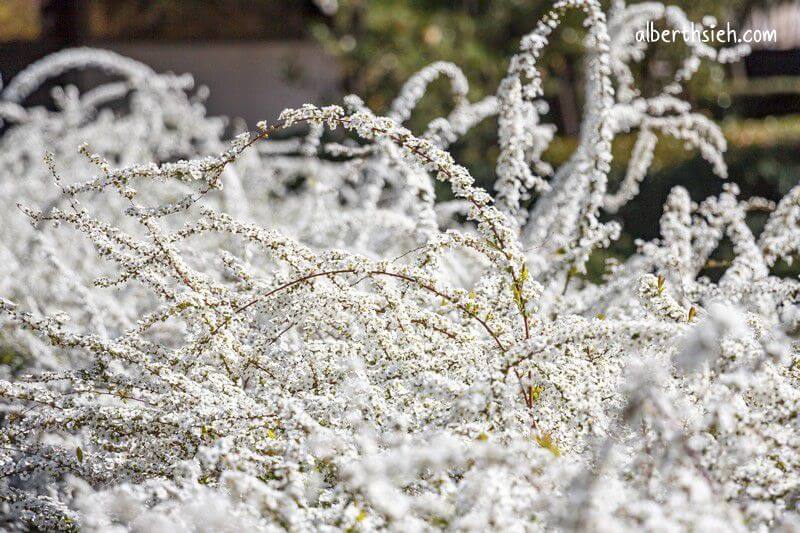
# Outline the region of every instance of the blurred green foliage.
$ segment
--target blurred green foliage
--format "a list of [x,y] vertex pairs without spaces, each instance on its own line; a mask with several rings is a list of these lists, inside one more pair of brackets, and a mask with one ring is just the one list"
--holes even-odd
[[12,373],[16,372],[24,366],[24,360],[22,355],[16,350],[4,344],[2,336],[0,334],[0,365],[7,366]]
[[[553,2],[536,0],[339,0],[339,11],[332,19],[312,25],[312,32],[344,65],[346,89],[365,98],[369,106],[376,111],[384,110],[404,81],[425,65],[438,60],[452,61],[463,69],[472,85],[472,97],[477,98],[494,93],[507,68],[509,58],[516,52],[521,37],[531,31]],[[572,12],[555,33],[540,63],[545,84],[545,95],[559,104],[554,107],[554,113],[571,104],[563,98],[576,98],[573,107],[579,107],[582,95],[581,64],[585,31],[580,14]],[[671,44],[657,44],[652,46],[639,74],[645,90],[659,88],[669,79],[685,49]],[[754,1],[750,0],[732,0],[721,2],[714,0],[677,0],[672,3],[686,10],[690,17],[697,21],[709,13],[722,21],[742,22]],[[699,98],[720,92],[724,87],[725,73],[723,67],[705,67],[697,75],[689,91]],[[441,112],[441,101],[433,93],[421,110],[421,116]],[[569,129],[574,126],[574,117],[559,116],[559,121]]]
[[[419,69],[437,60],[451,61],[463,69],[471,84],[470,98],[477,99],[494,93],[522,36],[531,31],[552,2],[533,0],[340,0],[338,13],[331,19],[310,25],[312,33],[343,65],[346,90],[361,96],[373,110],[380,113],[385,110],[404,82]],[[571,13],[553,35],[540,62],[546,99],[551,103],[551,111],[546,120],[559,126],[559,135],[572,136],[577,133],[583,98],[582,59],[584,30],[580,13]],[[747,91],[741,79],[743,66],[739,64],[737,83],[731,83],[731,67],[705,63],[687,87],[686,96],[699,110],[717,118],[733,116],[732,97]],[[634,72],[645,95],[656,94],[669,81],[686,52],[685,46],[667,43],[650,45],[647,56]],[[454,155],[468,166],[482,185],[491,187],[496,149],[485,148],[495,145],[495,125],[487,121],[454,147]],[[752,7],[763,2],[752,0],[733,0],[722,2],[715,0],[676,0],[671,3],[684,9],[692,20],[699,20],[708,14],[740,26]],[[410,127],[419,132],[432,118],[446,114],[450,105],[446,81],[435,82],[411,118]]]
[[[607,250],[596,251],[588,266],[588,278],[594,281],[601,279],[607,257],[625,258],[635,250],[635,239],[650,239],[658,237],[658,227],[663,205],[671,188],[679,185],[686,188],[692,198],[698,201],[721,192],[725,181],[712,174],[710,165],[704,161],[696,151],[688,151],[681,142],[668,137],[660,139],[656,149],[651,170],[642,185],[639,196],[612,217],[623,224],[622,237]],[[770,117],[763,120],[730,118],[721,124],[729,146],[726,158],[729,174],[729,180],[739,184],[743,198],[756,196],[778,200],[800,181],[800,116],[790,115],[783,117]],[[615,190],[624,173],[636,137],[632,134],[618,136],[615,140],[610,189]],[[720,277],[733,255],[728,241],[724,241],[711,259],[717,266],[707,268],[705,274],[714,279]],[[575,139],[562,137],[554,140],[545,156],[555,164],[565,160],[574,149]],[[747,221],[752,231],[758,235],[767,219],[764,213],[754,212],[750,214]],[[776,275],[793,276],[800,274],[800,266],[797,262],[792,266],[780,262],[773,270]]]
[[[494,93],[522,36],[531,31],[552,2],[532,0],[339,0],[340,9],[332,19],[313,25],[312,33],[344,65],[346,90],[360,95],[375,112],[383,112],[408,78],[425,65],[438,60],[449,60],[462,68],[471,84],[470,98],[474,100]],[[720,120],[729,143],[728,160],[730,179],[739,184],[745,197],[756,195],[778,200],[800,177],[800,121],[797,116],[753,120],[743,119],[737,97],[761,98],[764,91],[799,94],[800,84],[796,78],[783,79],[778,86],[770,80],[747,80],[743,65],[725,66],[705,63],[686,88],[685,96],[698,111]],[[697,200],[721,191],[722,182],[712,174],[710,167],[695,152],[687,152],[682,143],[671,139],[660,140],[652,168],[637,199],[615,216],[625,226],[621,239],[609,250],[598,253],[590,266],[592,280],[601,276],[605,256],[626,257],[633,249],[635,238],[656,236],[661,207],[671,187],[683,184]],[[553,35],[540,63],[546,97],[552,108],[546,120],[559,126],[559,134],[544,157],[555,164],[565,161],[573,149],[583,101],[582,59],[584,30],[580,14],[572,13]],[[454,156],[468,167],[483,186],[491,189],[497,152],[494,120],[487,120],[453,147]],[[651,45],[644,60],[633,72],[645,95],[656,94],[671,78],[686,50],[683,45],[663,43]],[[686,11],[690,19],[700,21],[706,14],[741,28],[752,7],[770,2],[761,0],[666,0]],[[420,132],[431,119],[449,111],[446,81],[435,82],[409,121],[413,130]],[[635,136],[623,135],[616,140],[611,190],[623,174]],[[754,217],[753,228],[758,231],[758,217]],[[724,246],[718,260],[725,262]]]

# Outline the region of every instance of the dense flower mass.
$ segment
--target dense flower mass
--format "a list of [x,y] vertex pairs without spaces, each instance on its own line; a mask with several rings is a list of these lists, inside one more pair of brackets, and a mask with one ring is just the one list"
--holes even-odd
[[[450,63],[435,63],[410,79],[384,118],[350,95],[341,106],[303,106],[226,141],[226,133],[239,127],[205,115],[202,89],[194,91],[190,76],[166,76],[107,51],[67,49],[32,65],[8,83],[0,95],[0,115],[6,127],[0,145],[0,529],[111,531],[350,531],[389,530],[796,531],[800,524],[800,281],[772,274],[777,261],[791,262],[800,250],[800,184],[778,202],[742,197],[733,183],[717,196],[695,203],[684,188],[673,188],[662,213],[660,238],[642,243],[625,263],[608,263],[604,284],[592,284],[582,276],[589,256],[618,237],[620,226],[601,217],[635,198],[660,135],[675,136],[698,150],[723,178],[725,140],[717,126],[678,97],[700,61],[734,61],[747,51],[694,45],[672,83],[652,97],[639,93],[631,66],[645,56],[634,32],[657,19],[676,27],[689,23],[681,10],[650,2],[628,6],[617,0],[607,15],[596,0],[561,0],[524,40],[495,96],[471,103],[464,73]],[[566,164],[553,170],[541,157],[555,131],[547,122],[536,63],[551,34],[570,9],[584,13],[586,28],[586,108],[579,146]],[[500,147],[494,196],[481,188],[446,149],[476,123],[496,115]],[[117,80],[82,93],[71,87],[54,90],[55,110],[20,105],[43,81],[70,68],[107,70]],[[449,77],[454,100],[452,112],[414,133],[403,125],[434,78]],[[628,170],[618,191],[608,191],[612,141],[620,132],[639,132]],[[723,239],[732,243],[735,257],[717,283],[702,271]],[[746,222],[752,209],[770,212],[764,231],[755,235]],[[453,200],[437,201],[435,179],[450,187]]]

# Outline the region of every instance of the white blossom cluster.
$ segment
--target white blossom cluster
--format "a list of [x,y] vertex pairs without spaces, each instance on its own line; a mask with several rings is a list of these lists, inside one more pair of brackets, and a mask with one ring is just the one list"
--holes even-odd
[[[0,530],[165,531],[798,531],[800,521],[800,280],[775,276],[774,267],[800,254],[800,184],[778,203],[742,197],[734,185],[700,203],[676,187],[665,204],[658,240],[642,241],[627,262],[609,264],[602,285],[582,278],[589,255],[618,237],[619,225],[599,218],[635,198],[659,135],[672,135],[695,147],[723,177],[725,140],[716,125],[679,100],[680,87],[702,59],[728,61],[746,51],[694,47],[670,86],[652,97],[639,94],[631,66],[645,57],[634,33],[653,19],[684,25],[683,12],[651,2],[627,6],[617,0],[607,15],[596,0],[562,0],[524,40],[495,96],[471,103],[465,76],[451,63],[435,63],[410,79],[384,118],[350,95],[341,106],[304,106],[226,141],[241,125],[205,116],[203,88],[193,92],[191,77],[158,75],[139,63],[104,51],[77,49],[57,53],[25,69],[0,95],[0,271]],[[541,159],[555,131],[546,120],[536,62],[554,29],[570,9],[586,15],[587,103],[579,146],[566,164],[554,170]],[[496,196],[482,189],[446,149],[475,124],[495,114],[500,128]],[[44,80],[73,68],[103,68],[117,80],[82,93],[70,87],[53,91],[56,111],[20,105]],[[402,126],[437,76],[450,78],[455,107],[418,134]],[[608,192],[611,145],[618,132],[640,135],[620,190]],[[717,247],[729,241],[735,256],[717,283],[703,274]],[[747,222],[752,210],[769,212],[765,230],[755,235]],[[437,203],[435,179],[450,187],[454,200]],[[309,128],[299,137],[271,139],[290,126]]]

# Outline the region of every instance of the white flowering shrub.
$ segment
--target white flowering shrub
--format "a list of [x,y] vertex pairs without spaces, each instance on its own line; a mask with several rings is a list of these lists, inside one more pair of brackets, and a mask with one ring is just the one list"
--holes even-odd
[[[383,118],[350,95],[342,106],[290,108],[277,121],[226,141],[226,122],[207,116],[189,77],[163,76],[134,61],[95,49],[64,50],[30,66],[5,86],[0,109],[7,130],[0,139],[0,427],[0,528],[7,530],[166,531],[697,530],[797,530],[800,526],[800,282],[771,274],[776,261],[791,261],[800,246],[800,185],[777,204],[759,198],[741,199],[732,183],[719,196],[693,203],[685,189],[674,188],[664,208],[659,239],[641,243],[629,261],[608,265],[604,284],[590,284],[581,275],[590,253],[616,239],[621,228],[601,217],[635,198],[660,135],[674,136],[695,147],[723,178],[725,141],[718,127],[678,97],[701,60],[730,62],[747,51],[692,45],[672,84],[651,97],[639,93],[632,68],[646,53],[634,32],[656,19],[678,28],[689,23],[680,10],[654,3],[615,4],[607,16],[595,0],[563,0],[524,38],[495,97],[471,103],[466,78],[455,65],[437,62],[411,78]],[[536,60],[565,12],[582,11],[586,26],[586,108],[579,146],[565,165],[555,170],[540,159],[555,131],[546,121]],[[446,149],[476,123],[497,116],[500,148],[495,196],[475,185],[469,171],[455,162]],[[19,104],[48,78],[72,68],[101,68],[119,80],[82,93],[71,87],[54,91],[55,112]],[[452,112],[417,133],[403,127],[432,80],[449,77],[454,101]],[[620,189],[609,192],[608,178],[614,135],[633,131],[640,135]],[[722,240],[731,241],[736,256],[716,284],[701,273]],[[746,222],[753,209],[770,212],[765,229],[756,236]],[[298,137],[272,141],[273,134],[294,125],[308,126]],[[437,203],[434,178],[450,187],[454,200]],[[345,130],[336,143],[324,141],[325,130]]]

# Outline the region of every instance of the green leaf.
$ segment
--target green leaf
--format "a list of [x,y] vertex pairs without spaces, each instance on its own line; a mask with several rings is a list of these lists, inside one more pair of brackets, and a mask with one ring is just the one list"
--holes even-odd
[[539,400],[543,391],[543,387],[539,385],[532,385],[530,388],[530,393],[531,401],[534,403]]
[[535,436],[535,440],[541,447],[546,449],[551,452],[554,456],[558,457],[562,454],[560,450],[553,440],[550,433],[545,432],[541,435]]
[[520,275],[520,283],[523,283],[528,279],[529,275],[529,271],[526,264],[523,264],[523,266]]

